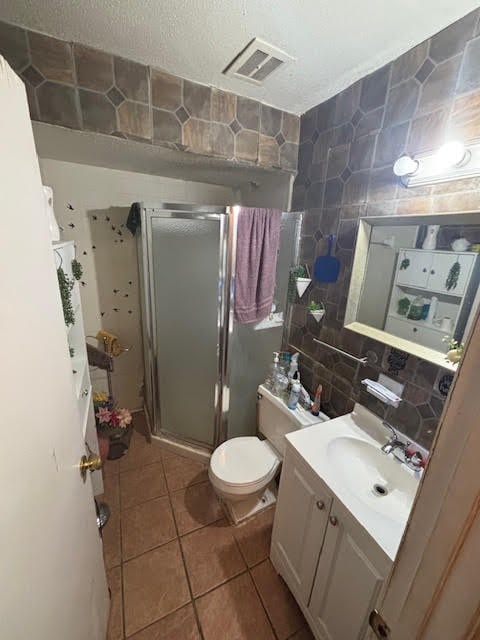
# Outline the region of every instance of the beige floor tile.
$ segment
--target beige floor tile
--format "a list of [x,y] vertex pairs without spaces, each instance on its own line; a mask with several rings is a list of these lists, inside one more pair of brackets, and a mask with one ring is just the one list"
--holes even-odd
[[224,520],[222,520],[196,531],[181,538],[181,543],[192,590],[194,597],[198,596],[246,570],[246,566],[239,551],[232,533],[231,526]]
[[129,559],[172,540],[176,537],[176,532],[174,520],[169,498],[165,496],[157,498],[133,507],[122,512],[121,519],[122,541],[122,554],[124,562]]
[[291,635],[305,626],[306,622],[293,596],[287,587],[285,583],[276,572],[271,562],[268,559],[251,569],[251,573],[256,586],[273,627],[277,636],[278,640],[287,640]]
[[110,613],[107,635],[107,640],[121,640],[124,638],[123,631],[123,614],[122,591],[121,567],[116,567],[107,571],[107,580],[111,592]]
[[190,596],[182,558],[178,541],[175,540],[127,562],[123,566],[124,604],[125,628],[127,637],[158,620],[189,602]]
[[129,637],[129,640],[201,640],[192,604],[188,605],[169,615],[158,622],[134,635]]
[[152,463],[161,461],[161,448],[158,442],[154,441],[150,443],[142,436],[135,432],[134,431],[127,453],[120,459],[119,463],[120,473],[130,469],[136,469]]
[[119,476],[118,474],[114,474],[105,476],[103,480],[104,484],[104,492],[102,495],[101,500],[105,501],[109,506],[112,511],[119,511],[120,507],[120,499]]
[[240,547],[243,556],[249,567],[251,567],[269,557],[272,530],[274,515],[274,508],[270,508],[261,512],[245,523],[234,528],[234,534]]
[[209,481],[204,483],[192,485],[182,490],[173,493],[171,497],[175,518],[180,535],[185,534],[222,518],[223,514],[222,508]]
[[159,496],[166,495],[167,491],[162,462],[156,462],[142,467],[126,471],[120,474],[120,488],[121,506],[122,510],[133,506]]
[[313,634],[308,626],[305,626],[300,630],[293,634],[288,640],[315,640]]
[[118,511],[112,510],[109,520],[102,530],[103,551],[105,567],[108,569],[120,565],[121,561],[120,528],[120,519]]
[[173,454],[164,457],[164,467],[168,488],[172,492],[186,487],[192,485],[207,481],[208,478],[206,465],[198,461]]
[[102,471],[104,480],[106,476],[117,475],[119,472],[119,460],[106,460],[103,464]]
[[200,622],[205,640],[274,640],[274,634],[249,574],[245,573],[237,577],[200,598],[196,602]]

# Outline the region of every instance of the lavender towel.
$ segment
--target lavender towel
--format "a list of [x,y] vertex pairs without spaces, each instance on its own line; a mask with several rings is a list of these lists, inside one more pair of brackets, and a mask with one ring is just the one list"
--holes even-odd
[[236,320],[241,323],[249,323],[262,320],[270,314],[273,298],[276,275],[276,266],[280,234],[281,212],[275,209],[247,208],[240,207],[238,213],[235,294],[235,302],[234,315]]

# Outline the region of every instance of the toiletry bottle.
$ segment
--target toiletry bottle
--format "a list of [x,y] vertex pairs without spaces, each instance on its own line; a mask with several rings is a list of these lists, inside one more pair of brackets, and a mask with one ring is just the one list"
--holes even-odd
[[289,399],[287,405],[289,409],[294,410],[298,407],[297,406],[301,391],[301,385],[298,377],[292,380],[292,385],[290,394]]
[[321,402],[322,386],[323,385],[319,384],[316,391],[314,402],[311,409],[311,413],[315,416],[318,416],[320,412],[321,408]]
[[273,352],[274,358],[273,362],[270,366],[269,372],[265,381],[265,385],[268,390],[273,391],[277,374],[281,372],[279,365],[279,352]]
[[298,352],[291,356],[290,366],[288,374],[288,378],[290,382],[294,379],[295,375],[298,371],[298,362],[299,354]]

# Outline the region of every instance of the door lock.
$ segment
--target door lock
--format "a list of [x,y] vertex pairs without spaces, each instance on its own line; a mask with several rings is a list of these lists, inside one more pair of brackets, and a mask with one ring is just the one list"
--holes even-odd
[[82,456],[79,466],[80,472],[83,482],[86,482],[87,470],[91,472],[101,469],[102,465],[102,461],[101,456],[90,451],[88,457],[85,455]]
[[373,610],[370,614],[369,618],[369,622],[370,626],[373,630],[377,638],[386,639],[390,638],[390,629],[386,623],[383,618],[377,610]]

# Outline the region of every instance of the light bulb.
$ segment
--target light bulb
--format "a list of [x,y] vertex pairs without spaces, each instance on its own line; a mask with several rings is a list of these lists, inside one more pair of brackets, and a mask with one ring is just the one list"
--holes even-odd
[[466,149],[464,144],[458,141],[449,141],[441,146],[435,154],[435,158],[437,166],[442,169],[458,166],[465,162],[469,158],[469,153]]
[[419,165],[419,161],[412,159],[409,155],[404,155],[398,158],[394,164],[393,169],[394,174],[400,177],[414,175],[418,169]]

